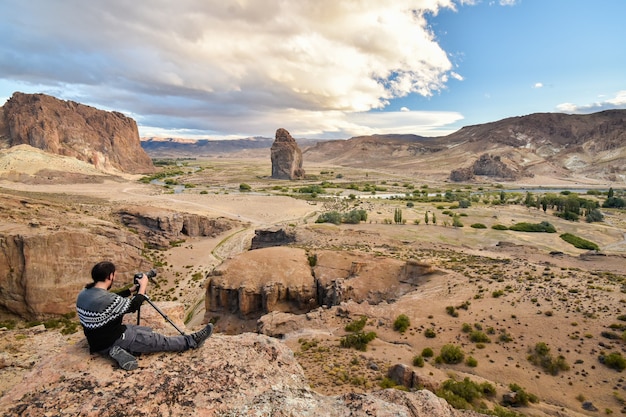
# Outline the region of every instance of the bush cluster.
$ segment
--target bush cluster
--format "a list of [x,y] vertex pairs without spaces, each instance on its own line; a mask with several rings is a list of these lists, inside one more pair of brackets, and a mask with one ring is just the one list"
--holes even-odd
[[608,367],[616,370],[620,372],[626,369],[626,359],[618,352],[613,352],[607,355],[600,355],[599,359],[601,363]]
[[410,321],[407,315],[401,314],[395,320],[393,326],[394,330],[399,331],[397,332],[404,333],[410,326]]
[[438,363],[455,364],[461,363],[463,360],[465,355],[464,354],[460,347],[452,344],[447,344],[441,347],[440,355],[434,360]]
[[561,371],[566,371],[570,369],[569,365],[566,362],[564,357],[560,355],[555,358],[550,354],[550,349],[544,342],[540,342],[535,345],[534,350],[529,354],[528,359],[531,363],[537,366],[541,366],[544,370],[552,375],[557,375]]
[[556,229],[553,225],[546,221],[542,221],[541,223],[529,223],[525,222],[517,223],[509,227],[509,230],[528,232],[539,232],[552,233],[556,233]]
[[487,382],[479,384],[466,377],[461,381],[457,381],[453,379],[449,379],[444,382],[441,387],[436,393],[439,397],[443,398],[455,408],[460,409],[473,409],[472,404],[484,397],[492,397],[496,395],[496,390],[494,386]]
[[340,213],[336,211],[327,212],[320,215],[316,221],[316,223],[332,223],[338,225],[342,223],[353,224],[357,224],[361,222],[367,220],[367,212],[364,210],[352,210],[347,213]]
[[340,346],[343,348],[354,348],[360,351],[367,351],[367,344],[376,338],[377,336],[375,332],[371,332],[365,333],[361,331],[344,336],[340,340]]
[[599,250],[599,246],[592,242],[572,234],[568,233],[560,234],[560,238],[576,247],[576,248],[590,250]]

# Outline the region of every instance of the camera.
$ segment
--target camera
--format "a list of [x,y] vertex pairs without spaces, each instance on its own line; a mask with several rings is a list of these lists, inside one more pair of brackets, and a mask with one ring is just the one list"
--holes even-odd
[[142,277],[143,274],[144,274],[148,277],[150,281],[154,283],[155,281],[152,279],[157,275],[157,271],[154,269],[149,270],[149,271],[142,273],[136,273],[134,276],[134,280],[133,280],[135,285],[139,286],[138,280]]

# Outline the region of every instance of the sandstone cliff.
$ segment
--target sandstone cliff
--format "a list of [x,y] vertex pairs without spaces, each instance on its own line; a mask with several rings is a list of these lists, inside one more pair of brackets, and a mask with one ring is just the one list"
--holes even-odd
[[87,231],[71,230],[44,232],[35,229],[31,232],[14,234],[0,233],[0,308],[26,319],[34,319],[54,315],[59,315],[74,311],[76,295],[85,284],[91,281],[90,274],[91,266],[104,259],[112,260],[120,271],[133,271],[149,265],[140,255],[143,244],[139,239],[131,234],[109,229],[107,236],[94,234]]
[[27,94],[16,92],[6,103],[0,113],[0,138],[9,146],[25,144],[38,148],[50,153],[73,157],[90,163],[105,172],[114,169],[128,173],[150,173],[155,171],[153,164],[141,146],[136,121],[118,112],[108,112],[71,101],[64,101],[42,94]]
[[224,218],[209,218],[205,216],[189,213],[184,213],[152,207],[138,206],[129,206],[119,210],[117,214],[124,225],[135,231],[148,246],[159,249],[167,249],[171,247],[171,242],[183,239],[187,237],[214,237],[235,227],[238,222]]
[[[364,394],[351,393],[338,396],[323,396],[309,388],[302,369],[295,359],[292,351],[279,341],[265,336],[247,333],[236,336],[213,335],[201,349],[182,353],[164,353],[140,356],[138,369],[131,372],[120,370],[107,358],[89,354],[83,334],[62,336],[58,333],[36,328],[19,331],[0,332],[0,345],[11,344],[12,350],[2,350],[0,374],[4,383],[11,381],[0,397],[0,414],[4,416],[44,416],[57,414],[105,417],[114,416],[245,416],[260,415],[283,416],[351,416],[372,415],[381,416],[434,417],[481,416],[474,412],[454,410],[443,400],[428,391],[407,392],[391,389]],[[159,322],[151,308],[147,307],[141,312],[159,332],[168,331]],[[180,321],[181,310],[171,306],[160,306],[175,321]]]
[[272,178],[279,179],[299,179],[304,178],[305,173],[302,167],[302,153],[297,143],[291,136],[287,130],[281,128],[276,131],[275,140],[271,148],[272,174]]

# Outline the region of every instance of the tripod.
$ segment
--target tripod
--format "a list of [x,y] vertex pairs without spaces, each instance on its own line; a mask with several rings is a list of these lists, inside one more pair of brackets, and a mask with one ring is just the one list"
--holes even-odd
[[[186,336],[185,334],[166,314],[149,299],[147,295],[143,295],[145,296],[145,301],[147,301],[163,318],[175,328],[181,335]],[[137,311],[137,325],[140,325],[140,320],[141,306],[140,306]]]

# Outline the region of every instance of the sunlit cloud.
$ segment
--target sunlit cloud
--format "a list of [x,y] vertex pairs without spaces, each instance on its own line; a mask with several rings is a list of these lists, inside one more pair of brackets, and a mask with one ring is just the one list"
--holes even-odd
[[0,28],[0,80],[11,80],[26,86],[24,92],[40,92],[106,109],[117,110],[135,116],[143,131],[171,129],[178,132],[197,131],[224,136],[270,134],[284,120],[305,126],[302,130],[324,134],[345,131],[345,122],[352,113],[364,114],[386,108],[391,100],[413,94],[429,97],[444,89],[450,77],[462,81],[462,76],[454,72],[446,53],[437,42],[425,18],[426,13],[436,14],[442,8],[455,9],[455,3],[450,0],[400,0],[392,2],[367,1],[354,3],[320,0],[244,2],[155,0],[149,3],[114,0],[102,2],[32,0],[27,2],[0,3],[0,15],[9,16]]
[[538,82],[533,85],[534,90],[535,89],[540,89],[544,87],[544,84],[540,82]]
[[588,104],[580,105],[572,103],[563,103],[556,106],[556,109],[561,112],[570,113],[591,113],[605,110],[618,109],[626,109],[626,89],[618,92],[613,98]]

